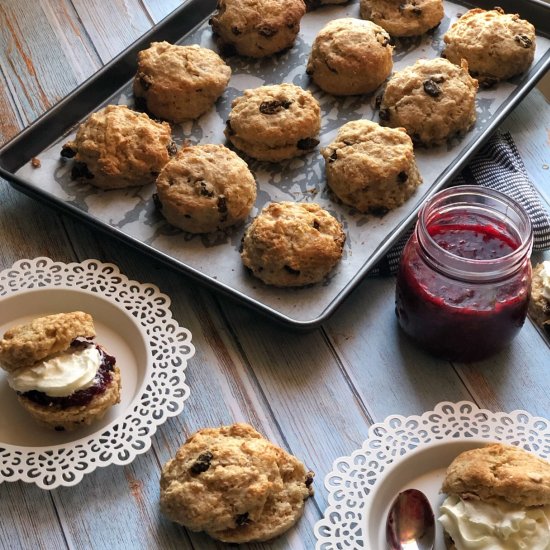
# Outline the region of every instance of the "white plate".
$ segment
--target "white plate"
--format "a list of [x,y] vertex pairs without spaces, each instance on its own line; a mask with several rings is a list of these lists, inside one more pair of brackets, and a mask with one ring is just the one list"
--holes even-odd
[[43,488],[51,489],[61,485],[74,485],[97,467],[131,462],[137,455],[148,450],[157,427],[169,417],[179,414],[190,391],[184,379],[187,362],[194,354],[190,331],[179,326],[172,318],[169,298],[152,285],[129,280],[113,265],[91,260],[81,263],[65,264],[45,258],[19,261],[11,268],[0,273],[0,335],[13,326],[42,315],[79,310],[86,311],[93,316],[97,335],[95,340],[114,356],[121,371],[122,388],[121,402],[110,409],[103,419],[90,426],[71,432],[56,432],[39,427],[17,401],[16,394],[8,385],[4,371],[0,370],[0,482],[21,480],[34,483]]
[[[387,418],[383,423],[375,424],[369,429],[369,436],[361,448],[348,457],[339,458],[334,462],[332,472],[325,477],[325,485],[329,493],[329,505],[323,517],[315,526],[318,550],[380,550],[386,548],[385,535],[385,521],[391,503],[399,492],[408,488],[418,488],[427,495],[436,513],[444,497],[439,492],[446,468],[459,453],[495,441],[519,446],[544,458],[550,457],[550,421],[520,410],[509,413],[495,413],[478,408],[474,403],[464,401],[459,403],[441,402],[433,410],[418,416],[404,417],[395,415]],[[437,532],[435,550],[444,550],[442,529],[436,521]]]

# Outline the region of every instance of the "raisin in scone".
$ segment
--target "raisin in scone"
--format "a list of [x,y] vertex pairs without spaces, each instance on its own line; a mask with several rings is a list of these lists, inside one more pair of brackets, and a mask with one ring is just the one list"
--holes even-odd
[[148,111],[157,117],[175,122],[198,118],[210,109],[226,88],[231,76],[231,69],[214,51],[196,45],[184,46],[174,45],[167,42],[153,42],[148,49],[138,52],[138,66],[133,85],[135,97],[144,99]]
[[257,58],[268,56],[287,49],[293,45],[300,28],[300,22],[306,10],[304,0],[218,0],[217,10],[210,20],[213,32],[217,37],[221,48],[229,53],[233,50],[240,55]]
[[550,261],[546,260],[533,267],[531,290],[531,295],[529,305],[529,313],[534,322],[538,325],[550,335]]
[[311,11],[321,7],[329,5],[342,4],[348,3],[351,0],[305,0],[307,11]]
[[106,189],[114,189],[153,183],[163,167],[176,151],[176,145],[172,140],[170,124],[164,122],[160,123],[153,120],[146,114],[133,111],[124,105],[110,105],[93,114],[79,126],[74,140],[65,144],[61,152],[61,157],[74,158],[75,163],[72,170],[72,179],[82,179],[99,188]]
[[441,491],[448,495],[441,507],[439,521],[446,531],[448,547],[458,550],[471,547],[472,540],[478,541],[476,548],[512,548],[547,549],[550,542],[550,463],[518,447],[498,443],[463,452],[448,467]]
[[341,259],[345,240],[345,234],[340,222],[317,204],[311,203],[280,202],[267,205],[248,227],[243,237],[241,257],[243,263],[251,272],[255,276],[267,284],[282,287],[297,287],[319,282],[332,270]]
[[247,165],[237,154],[222,145],[207,144],[184,147],[178,153],[163,169],[156,182],[158,197],[161,204],[161,211],[170,224],[192,233],[207,233],[226,228],[245,221],[256,200],[256,182]]
[[436,58],[428,60],[422,59],[394,74],[388,82],[382,98],[379,115],[381,124],[395,128],[403,127],[411,137],[414,143],[429,146],[441,145],[449,138],[465,134],[476,122],[476,94],[479,83],[469,75],[465,61],[460,67],[445,59]]
[[86,313],[77,311],[39,317],[26,324],[16,326],[8,330],[0,341],[0,365],[7,373],[8,384],[17,392],[19,402],[34,418],[39,424],[58,431],[75,429],[101,419],[109,408],[120,401],[121,377],[115,359],[100,346],[90,341],[96,336],[92,317]]
[[393,67],[392,52],[394,47],[390,45],[390,37],[384,29],[371,22],[353,18],[343,18],[333,20],[323,27],[314,40],[306,71],[320,88],[333,95],[354,95],[370,93],[380,86],[390,74]]
[[382,27],[391,35],[395,37],[406,37],[422,35],[439,24],[444,16],[444,8],[442,0],[408,0],[404,1],[390,0],[360,0],[360,17],[370,20]]
[[321,151],[324,158],[328,185],[340,200],[362,212],[380,215],[402,204],[411,196],[422,181],[416,163],[411,139],[402,128],[385,128],[374,122],[366,120],[348,122],[339,129],[336,139]]
[[214,538],[225,542],[240,543],[269,540],[282,534],[294,525],[303,514],[304,502],[312,493],[313,473],[308,471],[298,459],[270,442],[249,425],[241,424],[203,429],[190,436],[177,452],[175,457],[166,463],[163,468],[160,483],[160,510],[170,519],[194,531],[205,531]]
[[312,151],[319,144],[318,135],[321,124],[321,113],[319,104],[310,92],[296,85],[284,83],[245,90],[242,96],[234,99],[226,126],[225,135],[234,146],[251,157],[259,160],[275,162],[305,154]]
[[444,36],[445,48],[442,55],[455,64],[460,65],[462,58],[467,61],[470,73],[486,86],[522,73],[528,69],[534,59],[536,44],[535,28],[531,23],[522,19],[516,14],[507,14],[500,7],[492,10],[472,9],[461,16],[449,29]]

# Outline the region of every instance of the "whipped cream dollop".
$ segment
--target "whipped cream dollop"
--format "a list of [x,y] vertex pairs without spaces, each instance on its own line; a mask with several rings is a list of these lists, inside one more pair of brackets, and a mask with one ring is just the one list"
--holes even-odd
[[543,295],[546,300],[550,301],[550,261],[546,261],[542,262],[543,267],[541,272],[542,290]]
[[29,367],[24,367],[8,374],[8,383],[15,390],[22,393],[34,390],[42,392],[51,397],[63,397],[68,396],[77,391],[91,386],[101,364],[101,355],[96,346],[91,345],[86,347],[62,352],[51,356]]
[[490,501],[464,500],[456,495],[450,495],[441,505],[439,521],[453,540],[457,550],[550,550],[550,506],[526,507],[510,503],[502,499],[494,499]]

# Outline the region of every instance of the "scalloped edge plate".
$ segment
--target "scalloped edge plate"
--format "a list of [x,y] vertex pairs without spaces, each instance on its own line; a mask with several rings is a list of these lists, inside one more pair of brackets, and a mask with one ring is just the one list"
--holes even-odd
[[113,464],[127,464],[149,449],[156,429],[169,418],[180,413],[190,392],[185,380],[186,363],[194,354],[190,331],[179,326],[172,316],[169,297],[161,293],[155,285],[130,280],[122,274],[117,266],[95,260],[66,264],[46,258],[22,260],[0,273],[0,335],[10,327],[42,315],[66,311],[84,310],[93,316],[97,334],[95,341],[116,357],[122,380],[121,402],[110,409],[104,418],[90,426],[71,432],[56,432],[39,427],[17,402],[16,394],[9,388],[4,372],[0,370],[0,481],[26,481],[46,489],[77,484],[87,472]]
[[[400,491],[413,487],[424,491],[432,505],[437,519],[439,507],[444,498],[439,492],[447,466],[461,452],[493,442],[500,442],[519,446],[544,458],[550,457],[550,421],[541,417],[535,417],[522,409],[508,413],[487,411],[468,401],[457,402],[440,402],[434,409],[419,416],[390,416],[381,423],[373,424],[363,445],[350,456],[338,458],[334,461],[332,470],[324,479],[329,504],[322,519],[316,523],[314,530],[317,538],[316,550],[379,550],[386,547],[385,536],[385,521],[392,501]],[[442,529],[436,520],[436,550],[445,548]]]

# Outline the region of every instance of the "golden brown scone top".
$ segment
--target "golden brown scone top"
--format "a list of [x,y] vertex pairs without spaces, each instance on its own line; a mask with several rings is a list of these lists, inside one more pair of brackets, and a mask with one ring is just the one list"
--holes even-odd
[[79,311],[74,312],[55,314],[37,318],[28,323],[16,326],[6,331],[0,343],[0,364],[6,371],[13,371],[21,367],[32,365],[50,355],[67,349],[76,337],[91,338],[95,337],[95,330],[92,315]]
[[443,492],[449,494],[457,494],[463,498],[486,500],[493,498],[502,498],[509,502],[521,505],[526,507],[550,504],[550,463],[518,447],[502,444],[493,444],[486,447],[474,449],[460,454],[449,466],[442,487]]

